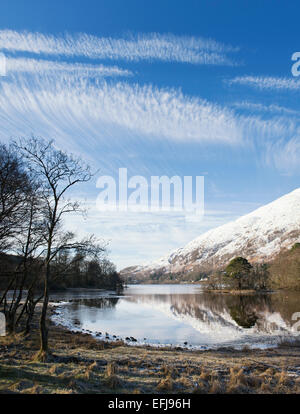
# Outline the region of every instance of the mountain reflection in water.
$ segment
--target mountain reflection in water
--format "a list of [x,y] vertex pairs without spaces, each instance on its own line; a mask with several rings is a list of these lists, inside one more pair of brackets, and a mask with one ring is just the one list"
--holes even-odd
[[246,345],[256,347],[273,346],[283,339],[291,339],[297,337],[298,333],[293,328],[292,314],[299,311],[299,300],[300,296],[297,292],[243,295],[217,294],[204,292],[199,285],[132,285],[121,295],[117,296],[110,293],[98,291],[77,290],[58,295],[54,295],[53,300],[67,301],[57,307],[57,311],[53,318],[56,323],[60,323],[74,330],[81,330],[100,336],[109,334],[122,339],[133,337],[140,343],[182,345],[187,342],[188,346],[203,347],[211,347],[230,346],[241,347]]

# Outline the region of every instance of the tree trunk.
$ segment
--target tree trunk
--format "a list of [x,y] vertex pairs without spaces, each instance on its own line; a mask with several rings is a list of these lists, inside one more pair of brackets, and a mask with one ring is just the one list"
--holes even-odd
[[41,346],[40,351],[48,353],[48,330],[46,318],[47,316],[48,301],[49,301],[48,283],[46,281],[45,286],[44,298],[41,315],[40,322],[40,332]]
[[47,315],[47,311],[49,299],[49,289],[48,284],[50,272],[50,267],[47,263],[45,275],[44,296],[41,314],[40,321],[40,349],[38,354],[37,355],[37,359],[40,361],[44,362],[47,360],[49,351],[48,346],[48,336]]
[[31,329],[31,323],[33,318],[34,312],[35,311],[30,309],[28,314],[27,317],[25,326],[24,335],[28,335],[30,333]]
[[26,305],[26,310],[27,316],[25,326],[24,335],[28,335],[30,333],[31,329],[31,323],[33,319],[34,314],[36,305],[39,301],[41,298],[41,297],[35,300],[34,299],[33,295],[28,301],[28,302]]
[[5,330],[6,336],[11,335],[15,332],[15,314],[9,311],[8,311],[6,312],[5,313],[5,320],[6,332]]
[[44,300],[41,318],[40,321],[40,332],[41,346],[40,351],[43,352],[47,353],[48,351],[48,329],[46,321],[47,308],[48,298],[45,298]]

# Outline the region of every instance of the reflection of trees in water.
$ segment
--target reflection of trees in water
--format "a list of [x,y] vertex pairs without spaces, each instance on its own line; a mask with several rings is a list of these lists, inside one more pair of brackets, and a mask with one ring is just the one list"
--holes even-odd
[[72,310],[78,310],[80,306],[84,305],[84,306],[102,309],[110,308],[114,308],[117,304],[120,298],[116,297],[102,297],[100,298],[94,298],[86,299],[88,298],[77,299],[73,301],[72,302]]
[[85,298],[81,299],[77,299],[71,302],[70,309],[72,315],[72,320],[73,324],[77,325],[81,325],[81,318],[82,306],[84,306],[84,319],[88,318],[92,323],[97,321],[96,317],[96,313],[97,309],[111,309],[115,308],[120,298],[114,297],[102,297],[100,298],[93,298],[89,299]]
[[227,310],[225,298],[221,295],[214,295],[202,293],[200,294],[166,294],[162,295],[156,294],[149,294],[129,297],[129,300],[136,303],[156,303],[159,305],[163,304],[168,306],[172,313],[176,316],[188,316],[196,320],[202,321],[204,323],[216,322],[217,321],[223,326],[228,326],[232,327],[232,323],[221,315]]
[[271,304],[268,295],[246,296],[242,295],[238,296],[235,295],[205,294],[195,296],[197,300],[178,306],[173,304],[171,308],[174,313],[181,314],[187,314],[204,322],[217,321],[223,326],[232,326],[232,322],[222,316],[228,314],[241,328],[249,328],[255,325],[259,318],[259,314],[269,309]]
[[97,322],[97,309],[111,309],[115,308],[120,298],[114,297],[102,297],[100,298],[89,298],[91,299],[86,298],[76,299],[72,300],[70,305],[69,310],[71,314],[72,322],[75,325],[82,325],[83,321],[88,319],[89,321],[93,323]]
[[[127,300],[137,303],[153,303],[170,305],[170,309],[174,315],[180,316],[181,315],[189,316],[204,322],[217,321],[223,326],[231,326],[234,320],[240,327],[248,329],[254,326],[261,331],[272,331],[278,328],[275,322],[268,322],[266,316],[277,311],[289,327],[291,324],[291,314],[297,311],[296,303],[299,303],[299,294],[296,294],[298,300],[290,301],[291,293],[285,301],[285,293],[240,295],[220,294],[208,293],[204,292],[197,294],[150,294],[131,296]],[[226,319],[226,314],[229,314],[233,321]],[[288,312],[286,306],[288,302],[290,306]]]
[[[272,332],[279,329],[278,322],[276,318],[269,318],[277,312],[289,328],[292,324],[291,315],[295,312],[299,311],[299,300],[300,294],[296,292],[284,292],[269,294],[233,295],[202,292],[203,293],[165,294],[135,294],[126,296],[126,301],[132,302],[138,304],[150,304],[157,307],[164,305],[177,318],[184,316],[200,321],[205,324],[216,323],[224,327],[228,326],[236,330],[254,327],[259,331],[264,332]],[[119,301],[119,297],[110,297],[86,298],[73,299],[70,309],[74,317],[74,323],[78,325],[81,312],[91,321],[95,321],[97,317],[97,309],[114,309]],[[285,329],[284,326],[280,329]]]
[[298,292],[276,292],[269,294],[261,294],[245,296],[239,296],[238,299],[233,297],[228,297],[228,301],[227,303],[232,317],[240,326],[251,327],[255,325],[259,330],[271,332],[278,329],[282,330],[286,329],[283,327],[279,327],[277,323],[266,319],[266,314],[278,314],[286,324],[286,327],[290,327],[293,323],[291,317],[293,313],[298,311],[299,307],[299,300],[300,296]]
[[272,294],[272,304],[274,311],[279,312],[283,319],[288,322],[293,324],[292,320],[291,320],[293,313],[300,311],[299,307],[300,297],[300,292],[287,291],[283,291],[279,293]]
[[249,298],[243,296],[239,296],[238,301],[238,303],[231,305],[228,306],[229,310],[229,312],[233,320],[240,326],[244,328],[249,328],[253,327],[256,323],[258,319],[258,316],[255,311],[251,306],[247,299]]

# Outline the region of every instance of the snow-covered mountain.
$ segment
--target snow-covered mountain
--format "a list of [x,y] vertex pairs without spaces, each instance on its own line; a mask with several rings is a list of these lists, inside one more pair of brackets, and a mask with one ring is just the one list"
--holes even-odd
[[167,273],[185,273],[200,270],[208,270],[220,268],[227,264],[233,257],[242,256],[253,262],[260,262],[270,260],[283,248],[289,248],[296,242],[300,242],[300,188],[234,221],[211,230],[203,234],[189,243],[185,247],[180,248],[156,261],[144,266],[135,266],[124,269],[121,274],[140,277],[156,273],[162,274]]

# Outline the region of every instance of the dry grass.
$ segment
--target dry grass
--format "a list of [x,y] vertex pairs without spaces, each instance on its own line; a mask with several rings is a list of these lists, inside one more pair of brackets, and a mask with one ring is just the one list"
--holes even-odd
[[111,362],[107,364],[104,381],[105,385],[109,388],[113,390],[114,390],[122,386],[122,382],[120,378],[116,375],[117,371],[118,371],[117,366],[114,362]]
[[50,347],[53,352],[52,360],[45,362],[33,359],[39,349],[38,337],[36,333],[25,338],[17,335],[13,338],[0,337],[0,392],[26,393],[30,394],[49,393],[145,393],[249,393],[300,393],[300,376],[295,368],[300,366],[300,355],[299,348],[285,346],[277,349],[264,351],[245,349],[241,351],[230,352],[230,350],[208,351],[198,351],[159,349],[125,346],[122,342],[111,344],[100,342],[88,335],[72,333],[52,325],[50,331]]
[[115,375],[117,371],[117,367],[115,363],[113,362],[112,362],[108,364],[106,368],[106,375],[109,377]]
[[209,380],[210,379],[210,375],[208,371],[204,368],[203,368],[200,375],[200,379],[204,380],[205,381]]
[[216,379],[214,379],[211,384],[211,386],[209,392],[209,393],[216,394],[221,394],[225,393],[225,390],[223,384],[221,383]]
[[171,377],[172,376],[167,376],[167,377],[160,380],[156,387],[157,391],[164,392],[169,392],[173,391],[174,386],[174,382]]

